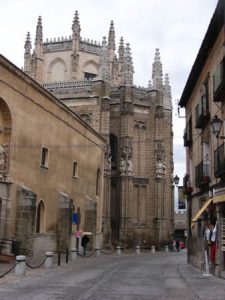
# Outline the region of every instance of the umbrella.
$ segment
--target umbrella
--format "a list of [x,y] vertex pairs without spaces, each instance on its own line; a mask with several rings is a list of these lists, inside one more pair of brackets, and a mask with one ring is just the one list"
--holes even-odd
[[92,232],[88,232],[86,231],[81,234],[83,235],[92,235]]

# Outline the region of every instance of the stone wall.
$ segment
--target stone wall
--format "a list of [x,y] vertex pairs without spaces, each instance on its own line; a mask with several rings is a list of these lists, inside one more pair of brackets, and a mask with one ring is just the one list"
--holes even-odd
[[24,254],[27,254],[32,250],[33,234],[35,230],[35,225],[36,203],[36,194],[30,190],[26,187],[19,186],[17,190],[17,196],[16,219],[16,227],[15,234],[16,240],[20,242],[20,252]]
[[60,193],[59,198],[58,208],[57,229],[57,248],[60,250],[64,251],[68,248],[70,247],[70,243],[72,227],[72,203],[71,201],[66,194]]

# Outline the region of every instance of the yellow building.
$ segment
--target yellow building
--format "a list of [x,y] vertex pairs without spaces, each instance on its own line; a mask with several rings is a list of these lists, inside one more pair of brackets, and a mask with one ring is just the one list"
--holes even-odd
[[[189,76],[179,103],[180,106],[185,108],[186,112],[186,127],[184,135],[184,145],[186,148],[186,159],[187,173],[184,178],[184,191],[188,197],[188,260],[195,265],[204,269],[207,263],[206,252],[210,263],[211,261],[212,271],[217,276],[221,276],[225,268],[225,233],[224,231],[225,217],[225,149],[224,145],[225,127],[225,47],[225,17],[224,13],[225,9],[225,0],[220,0],[213,15],[207,31]],[[213,227],[216,234],[214,241],[208,242],[209,237],[207,237],[208,226]],[[219,124],[219,129],[214,127]]]
[[[71,246],[71,240],[72,232],[79,226],[81,230],[93,232],[93,242],[99,243],[101,239],[104,163],[105,139],[88,125],[76,114],[35,81],[20,70],[0,54],[0,238],[13,238],[21,243],[20,247],[25,251],[64,249]],[[72,213],[77,213],[79,217],[79,224],[72,229]]]

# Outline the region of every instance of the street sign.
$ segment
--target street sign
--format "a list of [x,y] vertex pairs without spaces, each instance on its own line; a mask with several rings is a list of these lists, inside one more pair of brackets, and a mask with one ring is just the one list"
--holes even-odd
[[78,224],[78,213],[73,213],[72,216],[72,224]]

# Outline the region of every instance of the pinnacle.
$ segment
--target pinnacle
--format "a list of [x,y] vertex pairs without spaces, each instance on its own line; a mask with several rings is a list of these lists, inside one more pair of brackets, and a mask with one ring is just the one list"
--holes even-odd
[[155,62],[160,62],[160,55],[159,48],[156,48],[155,57]]
[[108,41],[109,49],[113,49],[114,51],[116,49],[115,42],[115,36],[114,23],[115,22],[111,21],[110,26],[108,38]]
[[29,42],[30,42],[31,39],[30,32],[27,32],[26,41]]
[[76,9],[74,16],[72,27],[72,30],[75,32],[79,32],[80,34],[80,28],[79,15],[77,10]]
[[40,15],[38,18],[38,25],[41,26],[42,24],[42,17]]

